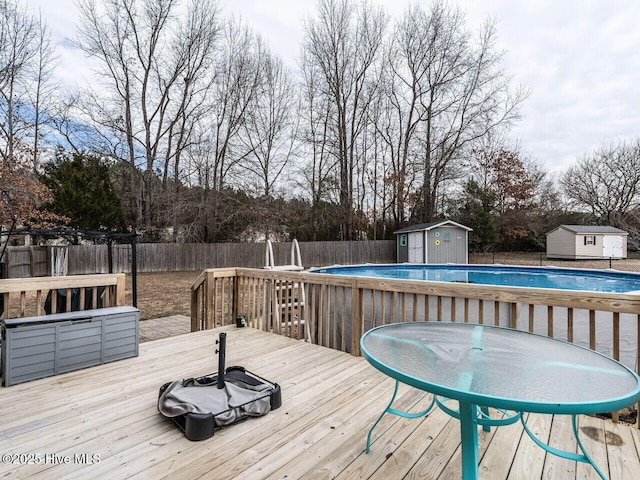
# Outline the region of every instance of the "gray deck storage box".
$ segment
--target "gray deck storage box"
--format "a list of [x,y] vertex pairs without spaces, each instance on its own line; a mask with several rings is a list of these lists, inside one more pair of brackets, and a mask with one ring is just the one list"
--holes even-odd
[[130,357],[138,356],[139,309],[128,306],[122,306],[31,317],[6,319],[1,322],[2,334],[1,356],[3,385],[7,386]]

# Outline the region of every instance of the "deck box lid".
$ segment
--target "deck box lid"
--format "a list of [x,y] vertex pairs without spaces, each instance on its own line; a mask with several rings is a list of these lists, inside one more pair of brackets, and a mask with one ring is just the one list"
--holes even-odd
[[140,312],[137,308],[130,306],[118,306],[116,307],[109,307],[103,308],[69,312],[38,316],[19,318],[11,318],[2,320],[0,323],[4,328],[14,328],[20,326],[68,321],[76,321],[101,316],[116,315],[120,314],[135,313]]

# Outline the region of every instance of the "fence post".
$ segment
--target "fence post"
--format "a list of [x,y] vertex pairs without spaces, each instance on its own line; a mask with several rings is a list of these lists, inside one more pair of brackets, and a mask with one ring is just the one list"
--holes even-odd
[[35,275],[35,267],[34,250],[32,245],[29,245],[29,250],[28,248],[29,256],[29,261],[30,277],[34,277]]

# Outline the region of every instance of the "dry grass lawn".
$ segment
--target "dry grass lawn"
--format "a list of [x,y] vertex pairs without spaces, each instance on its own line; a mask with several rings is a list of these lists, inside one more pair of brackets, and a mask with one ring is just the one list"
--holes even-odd
[[[177,315],[190,315],[190,288],[201,271],[191,272],[165,272],[137,273],[137,306],[140,311],[141,320]],[[132,287],[131,274],[126,274],[126,286],[127,304],[132,305]]]

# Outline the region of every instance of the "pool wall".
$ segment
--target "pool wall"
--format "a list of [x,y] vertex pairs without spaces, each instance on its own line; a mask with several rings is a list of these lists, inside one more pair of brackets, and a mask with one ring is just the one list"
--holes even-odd
[[557,290],[591,291],[597,292],[627,293],[640,290],[640,273],[597,269],[572,268],[545,266],[514,266],[487,264],[364,264],[361,265],[338,265],[310,269],[309,272],[315,273],[401,280],[415,280],[466,283],[514,287],[545,288]]

